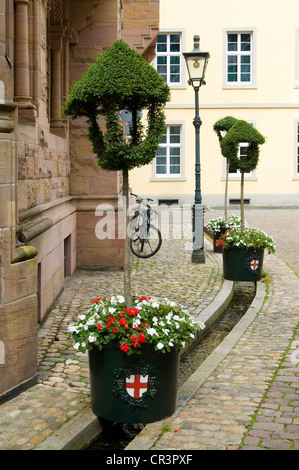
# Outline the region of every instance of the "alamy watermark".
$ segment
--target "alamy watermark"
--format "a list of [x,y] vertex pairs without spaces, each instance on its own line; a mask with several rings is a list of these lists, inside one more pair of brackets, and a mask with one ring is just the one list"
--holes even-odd
[[[193,233],[193,223],[193,205],[189,204],[184,204],[181,206],[177,204],[170,205],[162,204],[159,205],[150,203],[150,224],[156,226],[160,231],[163,239],[181,239],[185,240],[184,246],[185,250],[192,250],[192,244],[196,238],[197,234],[197,223],[203,227],[203,221],[195,217],[195,229]],[[98,205],[95,212],[95,216],[100,218],[95,227],[95,235],[99,240],[110,239],[125,239],[125,224],[124,219],[125,215],[129,215],[130,221],[127,231],[128,237],[132,236],[132,228],[136,222],[138,215],[134,217],[137,213],[143,217],[145,221],[149,212],[146,204],[133,204],[126,207],[125,201],[125,197],[120,197],[117,206],[105,203]]]

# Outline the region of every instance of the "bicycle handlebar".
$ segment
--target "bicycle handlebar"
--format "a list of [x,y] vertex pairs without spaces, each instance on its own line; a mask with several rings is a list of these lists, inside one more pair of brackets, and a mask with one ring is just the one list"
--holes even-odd
[[147,198],[148,197],[144,198],[143,198],[133,193],[130,193],[131,195],[141,200],[145,200],[152,201],[153,203],[153,199]]

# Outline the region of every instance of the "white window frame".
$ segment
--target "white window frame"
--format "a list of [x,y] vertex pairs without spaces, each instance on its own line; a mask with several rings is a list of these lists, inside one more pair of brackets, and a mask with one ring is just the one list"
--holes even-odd
[[[223,61],[224,65],[223,70],[223,88],[230,89],[241,89],[256,88],[256,54],[256,28],[224,28],[223,43]],[[230,54],[228,50],[228,34],[237,34],[239,38],[241,36],[239,35],[247,33],[251,35],[251,50],[249,54],[247,51],[243,54],[251,56],[251,80],[247,82],[235,81],[237,82],[228,82],[228,55],[238,55],[240,58],[242,54],[241,50],[235,51]]]
[[[167,35],[167,52],[162,52],[160,53],[156,51],[156,55],[153,64],[153,65],[157,71],[157,58],[160,56],[167,56],[167,83],[169,87],[174,89],[177,88],[186,88],[186,76],[184,59],[182,54],[185,49],[185,34],[184,30],[179,30],[161,29],[158,34],[163,34]],[[170,56],[176,56],[180,57],[180,82],[170,82]],[[176,34],[180,36],[180,52],[171,53],[169,50],[170,38],[171,34]]]
[[294,88],[299,88],[299,27],[297,27],[295,33],[295,77]]
[[299,119],[297,120],[295,120],[295,149],[294,168],[294,175],[293,180],[299,180]]
[[[184,155],[185,141],[184,137],[185,135],[185,123],[181,121],[170,121],[166,123],[166,131],[168,137],[168,129],[173,126],[177,126],[180,127],[180,144],[170,144],[169,138],[165,144],[161,144],[161,147],[167,148],[167,173],[163,174],[156,174],[156,157],[153,161],[152,166],[152,176],[150,181],[186,181],[185,172],[185,159]],[[170,154],[169,149],[174,146],[180,148],[180,174],[172,174],[169,172],[170,160]]]

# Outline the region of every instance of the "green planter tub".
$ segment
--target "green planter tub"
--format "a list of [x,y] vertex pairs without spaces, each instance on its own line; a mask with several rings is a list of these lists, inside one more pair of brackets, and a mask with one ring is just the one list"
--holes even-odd
[[90,379],[92,411],[98,417],[112,422],[127,423],[149,423],[163,419],[174,413],[176,405],[177,385],[179,362],[179,351],[172,350],[168,353],[159,353],[148,345],[142,345],[141,354],[135,354],[127,356],[125,352],[121,351],[118,343],[110,343],[100,351],[96,347],[89,351]]
[[223,271],[224,279],[236,281],[256,281],[260,280],[262,276],[262,272],[264,252],[264,248],[258,248],[254,247],[242,248],[234,246],[228,246],[223,249]]

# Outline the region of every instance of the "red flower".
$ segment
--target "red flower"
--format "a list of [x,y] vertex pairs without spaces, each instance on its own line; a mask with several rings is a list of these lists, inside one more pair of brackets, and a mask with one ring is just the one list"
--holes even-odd
[[102,327],[102,325],[100,324],[99,325],[98,323],[97,328],[99,331]]
[[129,348],[130,349],[129,345],[123,343],[120,345],[120,349],[125,352],[128,352]]
[[106,325],[107,328],[110,328],[111,324],[111,322],[107,322]]
[[140,332],[139,337],[138,339],[140,343],[144,343],[146,340],[146,338],[144,334],[142,332],[141,334]]
[[131,339],[133,343],[133,347],[137,348],[138,347],[140,346],[138,342],[138,338],[135,336],[133,335],[129,338]]
[[127,324],[127,320],[125,318],[121,318],[119,321],[119,324],[122,325],[126,325]]
[[139,309],[135,307],[134,309],[126,309],[128,310],[123,309],[128,313],[129,316],[134,316],[139,313],[140,310]]
[[117,326],[113,327],[112,331],[115,335],[117,332],[117,328],[115,327]]

